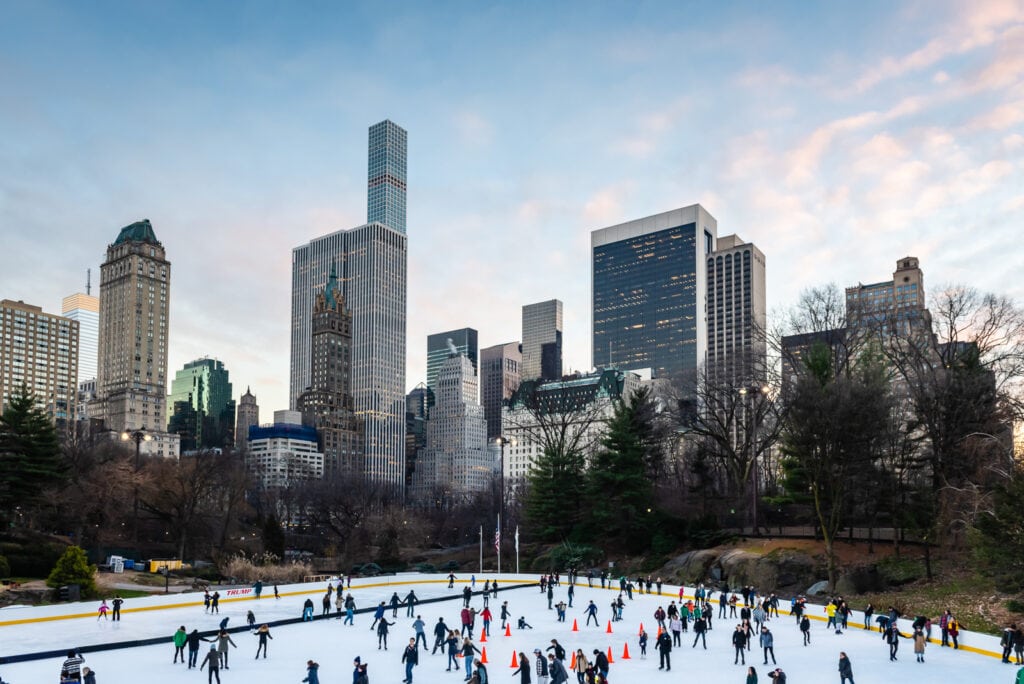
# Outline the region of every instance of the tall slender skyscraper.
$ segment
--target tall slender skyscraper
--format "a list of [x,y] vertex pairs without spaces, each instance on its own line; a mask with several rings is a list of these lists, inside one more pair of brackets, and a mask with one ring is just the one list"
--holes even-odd
[[[314,296],[326,286],[332,268],[336,269],[345,302],[352,316],[352,393],[356,418],[364,426],[364,462],[362,470],[368,478],[400,486],[404,483],[407,266],[407,239],[405,233],[405,131],[387,120],[371,128],[371,155],[385,154],[385,161],[370,165],[368,216],[375,220],[361,226],[320,237],[293,249],[290,406],[295,407],[300,394],[311,386],[310,361]],[[373,133],[383,127],[388,132],[383,145],[374,141]],[[376,193],[381,183],[393,185],[382,197]],[[373,173],[382,167],[388,171],[381,176]],[[380,219],[391,220],[396,226],[383,223]]]
[[522,357],[522,345],[518,342],[511,342],[486,348],[480,351],[480,381],[481,403],[484,408],[488,439],[493,440],[501,436],[501,414],[503,402],[511,398],[520,385]]
[[765,380],[766,348],[766,277],[765,256],[754,244],[744,242],[738,235],[728,235],[717,239],[716,251],[706,257],[708,310],[707,321],[707,369],[717,385],[728,384],[739,387],[763,384]]
[[170,263],[148,219],[124,227],[113,243],[108,246],[106,259],[101,268],[97,392],[97,411],[94,416],[103,420],[105,429],[116,434],[144,429],[152,439],[142,444],[144,450],[166,456],[178,455],[178,437],[165,432],[169,321]]
[[99,324],[99,299],[88,293],[75,293],[64,298],[62,304],[62,316],[79,322],[79,339],[78,382],[96,379],[97,375]]
[[549,380],[559,379],[562,375],[562,336],[563,306],[561,300],[554,299],[524,306],[522,307],[522,357],[521,374],[522,380],[544,379]]
[[631,370],[651,368],[653,378],[670,378],[694,372],[705,359],[707,350],[707,273],[703,259],[716,249],[717,221],[699,204],[678,209],[598,230],[592,231],[592,359],[595,368],[614,367]]
[[406,234],[406,180],[407,158],[407,132],[388,119],[370,127],[369,132],[368,176],[368,223],[381,223],[403,234]]

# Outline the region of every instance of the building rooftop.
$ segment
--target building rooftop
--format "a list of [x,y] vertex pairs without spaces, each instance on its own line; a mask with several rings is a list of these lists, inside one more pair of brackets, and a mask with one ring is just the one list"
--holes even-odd
[[150,222],[147,218],[122,228],[114,244],[120,244],[131,241],[136,242],[141,242],[160,245]]

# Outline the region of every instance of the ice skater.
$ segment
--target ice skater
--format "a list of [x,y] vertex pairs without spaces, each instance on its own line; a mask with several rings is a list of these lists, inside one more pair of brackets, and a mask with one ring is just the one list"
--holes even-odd
[[124,601],[119,595],[115,594],[115,596],[111,603],[112,609],[112,613],[111,617],[112,621],[120,621],[121,615],[121,607]]
[[237,649],[237,645],[235,644],[226,630],[221,630],[215,639],[215,645],[220,655],[221,664],[224,670],[229,669],[228,662],[229,646]]
[[301,681],[310,684],[319,684],[318,674],[319,664],[311,660],[307,660],[307,676]]
[[853,676],[851,663],[845,652],[840,652],[839,657],[838,669],[841,679],[841,684],[855,684]]
[[413,681],[413,669],[418,663],[418,648],[416,639],[410,639],[408,644],[403,653],[401,661],[405,664],[405,679],[402,680],[404,684],[411,684]]
[[204,667],[208,666],[208,684],[212,684],[215,677],[218,684],[220,684],[219,672],[220,666],[220,658],[215,644],[211,644],[210,649],[200,666],[200,672]]
[[62,665],[61,672],[61,679],[79,682],[81,681],[81,670],[84,663],[84,659],[80,653],[70,649],[67,653],[66,658]]
[[97,621],[101,618],[105,620],[107,619],[107,615],[109,608],[104,598],[99,607]]
[[387,639],[389,632],[389,626],[396,624],[393,622],[388,622],[383,615],[377,624],[378,648],[379,651],[383,645],[383,650],[387,650]]
[[274,639],[270,633],[269,626],[267,623],[260,626],[256,635],[258,638],[258,646],[255,659],[258,659],[261,651],[265,660],[267,656],[267,649],[268,639]]
[[178,630],[173,634],[172,640],[175,647],[174,660],[173,658],[172,664],[176,664],[180,655],[181,658],[181,662],[185,663],[186,659],[185,657],[184,648],[188,640],[188,636],[184,626],[180,626]]

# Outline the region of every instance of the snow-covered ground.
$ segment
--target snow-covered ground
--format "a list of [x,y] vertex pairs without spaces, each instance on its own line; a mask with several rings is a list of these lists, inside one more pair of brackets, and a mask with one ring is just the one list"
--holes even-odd
[[[683,646],[672,650],[672,673],[659,672],[654,640],[657,629],[652,613],[678,595],[678,588],[665,586],[663,596],[636,595],[626,606],[623,621],[612,624],[612,634],[606,632],[614,591],[588,588],[582,579],[565,623],[560,623],[537,587],[501,591],[490,607],[495,617],[488,640],[481,644],[477,622],[477,647],[485,647],[491,682],[512,682],[510,665],[513,651],[531,654],[557,639],[568,650],[582,648],[586,654],[611,647],[614,659],[608,679],[616,684],[662,681],[745,682],[746,667],[734,664],[730,636],[737,619],[715,619],[706,650],[691,647],[693,634],[683,634]],[[312,597],[318,615],[325,584],[282,586],[278,601],[269,586],[257,602],[246,589],[234,596],[224,596],[218,616],[204,613],[201,593],[127,600],[121,623],[95,619],[97,603],[0,610],[0,658],[17,654],[163,636],[167,644],[87,653],[85,663],[97,673],[98,684],[153,684],[206,681],[207,675],[172,662],[171,634],[180,626],[202,631],[215,629],[223,617],[230,617],[229,627],[244,625],[246,612],[252,608],[259,622],[300,616],[304,598]],[[928,646],[924,665],[916,662],[909,639],[901,642],[898,662],[892,663],[878,632],[852,627],[840,636],[825,628],[823,621],[813,622],[811,647],[804,647],[794,619],[784,614],[771,621],[777,662],[787,674],[789,684],[838,681],[837,663],[840,650],[848,653],[857,683],[892,681],[1014,682],[1018,669],[984,653]],[[402,606],[387,649],[379,651],[370,613],[357,615],[354,627],[333,619],[273,628],[268,658],[254,661],[258,639],[246,632],[231,635],[238,647],[230,653],[230,669],[220,673],[224,683],[299,683],[306,675],[306,660],[319,662],[321,683],[349,683],[355,656],[368,663],[371,683],[401,682],[405,676],[400,654],[414,632]],[[372,607],[396,591],[403,597],[413,588],[420,599],[460,595],[466,581],[464,575],[451,591],[439,576],[403,575],[354,581],[351,591],[359,608]],[[36,684],[57,681],[62,657],[0,666],[0,678],[12,684]],[[413,681],[422,684],[461,682],[465,673],[445,672],[447,656],[422,653]],[[428,641],[439,617],[457,628],[462,600],[418,606],[417,611],[426,623]],[[514,619],[524,615],[533,628],[503,636],[499,618],[501,603],[507,600]],[[986,653],[999,650],[993,637],[963,634],[961,642]],[[756,645],[747,655],[747,665],[754,664],[761,682],[770,682]],[[651,636],[647,658],[641,660],[636,637],[642,622]],[[599,607],[600,627],[586,626],[584,609],[590,599]],[[528,576],[501,575],[502,586],[536,579]],[[555,603],[566,598],[565,582],[555,590]],[[482,598],[474,595],[473,605],[482,610]],[[573,619],[577,620],[581,631],[571,632]],[[821,616],[822,609],[811,607],[811,615]],[[622,658],[627,643],[631,659]]]

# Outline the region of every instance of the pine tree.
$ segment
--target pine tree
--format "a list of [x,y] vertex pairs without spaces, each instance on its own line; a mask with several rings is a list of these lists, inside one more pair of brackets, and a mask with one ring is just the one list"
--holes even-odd
[[47,487],[61,483],[67,476],[56,431],[48,416],[36,404],[34,396],[23,383],[9,398],[7,407],[0,418],[0,516],[8,516],[17,507],[30,507],[38,502]]
[[95,593],[95,579],[96,565],[90,565],[84,550],[77,546],[69,546],[58,561],[46,581],[47,585],[53,588],[57,588],[64,585],[75,584],[79,585],[82,597],[92,597]]
[[569,538],[581,516],[584,499],[584,472],[585,459],[581,453],[573,449],[560,449],[549,446],[537,459],[529,475],[529,483],[525,503],[525,513],[537,538],[542,541],[563,541]]

